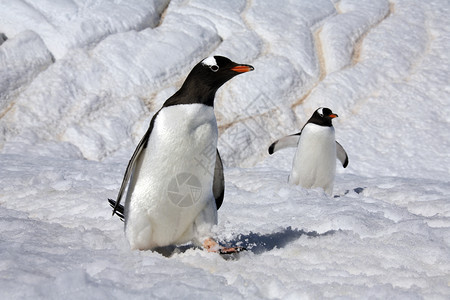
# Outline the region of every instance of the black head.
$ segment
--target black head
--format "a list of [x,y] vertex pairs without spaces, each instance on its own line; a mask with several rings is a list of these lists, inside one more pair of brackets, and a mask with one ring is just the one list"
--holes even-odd
[[254,70],[252,66],[244,64],[238,64],[225,57],[221,56],[211,56],[203,60],[195,66],[188,78],[192,75],[194,75],[200,78],[205,82],[212,88],[217,89],[230,79],[237,75]]
[[321,107],[316,110],[308,121],[307,123],[311,123],[316,124],[322,126],[326,126],[331,127],[332,125],[332,119],[338,117],[338,115],[334,113],[328,108]]
[[214,98],[216,91],[226,82],[235,76],[240,74],[254,70],[252,66],[244,64],[238,64],[223,56],[212,56],[204,59],[195,66],[189,74],[179,91],[166,101],[165,106],[180,104],[201,103],[208,105],[213,106]]

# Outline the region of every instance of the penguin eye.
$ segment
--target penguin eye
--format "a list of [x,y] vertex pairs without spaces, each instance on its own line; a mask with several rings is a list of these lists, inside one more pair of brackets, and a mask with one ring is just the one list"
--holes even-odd
[[217,65],[211,65],[210,68],[213,72],[217,72],[219,70],[219,66]]

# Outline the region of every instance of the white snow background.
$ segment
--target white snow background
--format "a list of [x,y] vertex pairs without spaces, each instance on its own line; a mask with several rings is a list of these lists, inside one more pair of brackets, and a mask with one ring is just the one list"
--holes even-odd
[[[0,0],[0,299],[62,299],[175,299],[306,299],[338,298],[343,299],[450,299],[450,4],[449,0],[347,0],[237,1],[59,0]],[[123,235],[123,223],[112,215],[106,199],[116,197],[127,162],[156,110],[177,90],[192,67],[203,58],[213,54],[224,55],[237,62],[253,64],[255,71],[234,78],[217,92],[215,109],[220,131],[219,146],[225,165],[226,192],[215,233],[222,242],[246,246],[249,250],[231,259],[190,247],[178,248],[169,258],[155,251],[131,251]],[[338,165],[333,198],[319,189],[309,190],[286,184],[295,150],[287,149],[269,156],[266,149],[276,139],[298,131],[318,106],[328,106],[340,116],[334,122],[337,139],[347,150],[350,161],[347,170]]]

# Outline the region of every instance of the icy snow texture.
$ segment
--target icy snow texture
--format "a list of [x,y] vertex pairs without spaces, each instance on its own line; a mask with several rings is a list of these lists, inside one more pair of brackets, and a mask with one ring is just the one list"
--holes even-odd
[[[276,1],[96,1],[0,0],[0,299],[29,298],[231,298],[270,299],[329,298],[450,298],[450,137],[450,53],[450,4],[445,0],[420,1],[388,0],[297,0],[281,5]],[[219,146],[225,164],[226,192],[216,232],[221,240],[246,246],[249,250],[234,261],[184,246],[169,258],[155,252],[130,251],[123,234],[123,223],[113,217],[105,199],[116,196],[128,159],[157,109],[181,84],[191,68],[204,57],[222,54],[237,62],[252,64],[256,71],[236,77],[217,92],[215,108],[220,133]],[[318,106],[327,106],[340,115],[334,121],[337,139],[346,148],[351,162],[345,171],[338,165],[333,199],[319,190],[307,190],[286,184],[295,149],[286,149],[268,157],[267,146],[284,135],[297,132]]]

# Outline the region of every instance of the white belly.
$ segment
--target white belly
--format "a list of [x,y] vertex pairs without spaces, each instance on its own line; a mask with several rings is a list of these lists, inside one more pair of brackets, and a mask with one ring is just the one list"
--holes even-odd
[[320,126],[313,124],[309,124],[303,128],[296,153],[294,158],[292,170],[288,181],[293,184],[300,185],[306,188],[322,187],[331,196],[333,188],[336,168],[336,148],[334,128]]
[[198,226],[203,224],[193,224],[200,214],[207,215],[199,219],[209,227],[217,223],[217,215],[212,189],[217,140],[217,126],[213,108],[200,104],[187,104],[163,108],[155,119],[154,126],[147,145],[137,162],[136,167],[131,179],[125,206],[126,220],[125,228],[126,234],[132,248],[139,249],[151,249],[156,247],[187,242],[193,238]]

